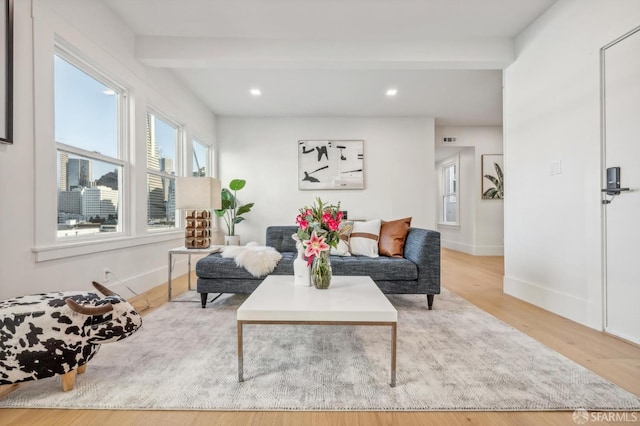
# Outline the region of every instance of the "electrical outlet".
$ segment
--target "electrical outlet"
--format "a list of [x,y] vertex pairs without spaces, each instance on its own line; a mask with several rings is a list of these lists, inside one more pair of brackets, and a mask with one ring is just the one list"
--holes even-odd
[[109,275],[113,272],[111,272],[110,268],[103,268],[103,281],[108,281],[109,279]]

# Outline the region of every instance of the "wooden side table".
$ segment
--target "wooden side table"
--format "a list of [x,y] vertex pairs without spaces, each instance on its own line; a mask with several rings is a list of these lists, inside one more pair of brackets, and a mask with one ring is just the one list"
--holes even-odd
[[179,254],[188,255],[188,289],[191,290],[191,255],[207,255],[221,251],[223,245],[213,245],[207,248],[187,248],[184,246],[171,249],[168,252],[168,301],[172,301],[172,282],[173,260],[173,255]]

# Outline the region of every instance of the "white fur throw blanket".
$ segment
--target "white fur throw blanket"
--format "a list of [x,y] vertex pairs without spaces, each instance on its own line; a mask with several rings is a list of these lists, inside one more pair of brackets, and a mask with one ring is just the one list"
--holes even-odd
[[234,258],[236,265],[244,268],[255,277],[261,277],[273,271],[282,257],[282,255],[272,247],[264,246],[259,246],[254,241],[244,246],[225,246],[222,250],[222,257],[227,258]]

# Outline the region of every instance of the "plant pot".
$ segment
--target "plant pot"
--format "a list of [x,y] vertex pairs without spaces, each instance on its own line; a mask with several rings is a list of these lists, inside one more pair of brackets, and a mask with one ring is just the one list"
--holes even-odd
[[240,236],[234,235],[230,235],[232,236],[225,236],[225,245],[238,246],[240,245]]

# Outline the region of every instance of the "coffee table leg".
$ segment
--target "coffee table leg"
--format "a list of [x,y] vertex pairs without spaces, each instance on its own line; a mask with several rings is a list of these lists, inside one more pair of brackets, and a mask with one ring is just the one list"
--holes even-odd
[[390,386],[395,388],[396,384],[396,360],[397,344],[396,346],[397,338],[397,323],[393,323],[391,326],[392,330],[391,331],[392,338],[391,347],[391,381]]
[[243,324],[242,320],[237,322],[238,346],[238,381],[243,383],[243,328]]

